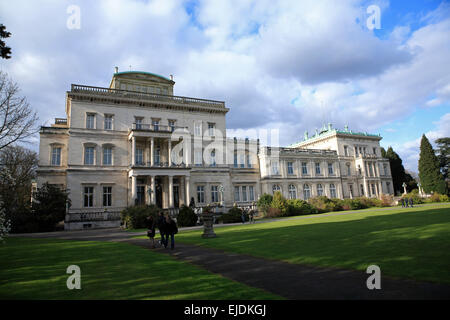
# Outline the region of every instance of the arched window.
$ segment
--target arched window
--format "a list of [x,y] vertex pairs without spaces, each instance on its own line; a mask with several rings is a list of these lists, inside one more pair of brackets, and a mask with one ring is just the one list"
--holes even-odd
[[317,187],[317,195],[319,196],[323,196],[323,188],[321,184],[318,184]]
[[306,183],[303,187],[303,192],[304,200],[308,200],[311,196],[310,186],[307,184]]
[[295,185],[290,184],[288,189],[289,195],[289,199],[296,199],[297,197],[297,191]]
[[330,184],[330,196],[331,198],[335,198],[337,197],[336,194],[336,188],[334,184]]
[[281,193],[281,187],[278,185],[273,185],[272,189],[273,193],[273,195],[276,191],[280,191]]

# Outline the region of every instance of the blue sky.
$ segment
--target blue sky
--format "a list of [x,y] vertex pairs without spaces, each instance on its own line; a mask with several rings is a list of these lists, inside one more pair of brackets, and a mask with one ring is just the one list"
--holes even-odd
[[[0,68],[17,81],[33,107],[37,110],[41,124],[50,124],[55,117],[64,117],[64,100],[71,83],[108,87],[115,65],[121,70],[142,70],[175,77],[175,94],[225,101],[230,110],[227,116],[227,126],[231,131],[240,129],[243,136],[246,129],[280,129],[280,144],[287,145],[301,140],[305,131],[313,132],[325,122],[332,122],[335,127],[379,133],[383,136],[382,147],[392,145],[402,158],[407,169],[417,171],[419,139],[424,132],[432,140],[450,134],[450,5],[448,1],[426,0],[421,1],[391,0],[281,0],[276,2],[267,0],[148,0],[45,0],[35,1],[18,0],[0,2],[0,20],[13,35],[7,42],[12,48],[14,58],[0,61]],[[371,4],[380,7],[381,29],[369,30],[366,24],[369,15],[366,11]],[[67,9],[71,4],[80,7],[80,29],[67,29]],[[37,151],[38,139],[37,135],[30,146]]]

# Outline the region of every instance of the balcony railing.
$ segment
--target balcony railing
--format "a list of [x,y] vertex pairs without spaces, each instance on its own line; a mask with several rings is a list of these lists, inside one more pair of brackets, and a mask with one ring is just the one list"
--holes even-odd
[[120,220],[120,211],[96,211],[92,212],[87,212],[69,213],[66,217],[65,222],[83,222],[106,221],[115,221]]
[[147,131],[160,132],[171,133],[178,129],[182,129],[185,130],[189,128],[185,127],[181,127],[175,126],[163,125],[157,124],[159,125],[153,124],[133,123],[132,126],[132,130],[138,130]]
[[149,100],[189,105],[198,105],[217,108],[225,108],[225,104],[223,101],[219,101],[195,98],[179,96],[166,95],[146,93],[140,92],[115,89],[99,87],[80,85],[76,84],[71,84],[71,93],[84,93],[98,95],[115,97],[122,98],[128,98],[140,100]]
[[55,118],[55,124],[58,125],[67,125],[67,119],[65,118]]
[[[133,165],[135,167],[148,167],[165,168],[169,168],[169,166],[168,162],[163,162],[155,163],[154,162],[153,167],[150,162],[138,162]],[[172,163],[170,167],[171,168],[184,168],[188,167],[183,163],[179,164],[176,164]]]

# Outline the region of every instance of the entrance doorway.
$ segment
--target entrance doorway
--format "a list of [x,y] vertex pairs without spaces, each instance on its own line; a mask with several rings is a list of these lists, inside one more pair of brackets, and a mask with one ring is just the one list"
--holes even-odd
[[155,195],[156,205],[158,208],[162,208],[162,191],[161,180],[160,178],[156,178],[155,181]]

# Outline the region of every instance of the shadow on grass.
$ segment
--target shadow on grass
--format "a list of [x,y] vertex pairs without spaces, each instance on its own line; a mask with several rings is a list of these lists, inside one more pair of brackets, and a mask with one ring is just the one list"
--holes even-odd
[[271,224],[249,225],[240,227],[216,229],[217,239],[199,239],[199,232],[184,233],[177,237],[183,242],[204,245],[229,251],[295,263],[363,270],[373,264],[380,266],[382,273],[396,277],[450,283],[450,208],[415,208],[403,210],[397,213],[379,214],[373,215],[369,213],[362,215],[357,219],[349,215],[345,216],[324,217],[313,221],[303,220],[291,220]]
[[[6,243],[0,246],[0,299],[192,299],[272,299],[277,297],[261,290],[249,287],[213,274],[194,266],[178,261],[168,256],[128,244],[99,242],[37,239],[9,238]],[[74,264],[81,268],[81,290],[68,290],[66,284],[69,274],[65,274],[67,267]]]

